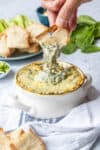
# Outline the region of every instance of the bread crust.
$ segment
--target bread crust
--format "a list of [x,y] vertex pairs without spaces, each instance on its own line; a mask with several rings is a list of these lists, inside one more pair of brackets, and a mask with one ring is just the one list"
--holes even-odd
[[48,30],[48,27],[45,26],[41,24],[36,23],[32,23],[34,24],[29,25],[26,30],[30,33],[30,42],[31,44],[35,42],[36,42],[36,41],[35,37],[41,33],[42,33]]
[[46,150],[46,147],[44,143],[40,137],[30,128],[29,130],[25,131],[23,129],[19,129],[8,133],[5,133],[1,127],[0,130],[0,135],[3,135],[1,136],[3,137],[0,136],[0,150]]
[[24,29],[18,26],[14,26],[16,25],[10,27],[6,30],[7,40],[7,47],[10,48],[20,48],[18,49],[29,48],[30,47],[29,40],[29,33]]
[[39,44],[34,42],[33,45],[32,43],[28,49],[18,49],[19,52],[24,52],[31,53],[35,53],[39,51],[40,49],[40,48]]
[[7,37],[5,33],[1,33],[3,34],[0,34],[0,56],[5,57],[9,57],[13,54],[11,53],[14,53],[15,49],[13,48],[8,48],[7,45]]

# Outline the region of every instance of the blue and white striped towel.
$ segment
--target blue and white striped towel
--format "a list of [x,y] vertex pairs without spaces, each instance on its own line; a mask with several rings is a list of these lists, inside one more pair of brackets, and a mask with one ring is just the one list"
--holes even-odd
[[[100,98],[99,98],[95,100],[81,105],[73,109],[68,115],[63,118],[53,119],[48,120],[44,119],[44,120],[34,118],[24,111],[21,110],[21,109],[5,106],[0,106],[0,127],[2,127],[6,130],[4,131],[9,131],[15,129],[19,127],[26,129],[30,127],[31,127],[37,132],[39,136],[41,136],[44,141],[46,144],[48,150],[92,150],[93,146],[97,139],[100,135]],[[7,99],[9,99],[9,104],[10,100],[7,96],[6,98],[6,105],[8,105],[7,103]]]

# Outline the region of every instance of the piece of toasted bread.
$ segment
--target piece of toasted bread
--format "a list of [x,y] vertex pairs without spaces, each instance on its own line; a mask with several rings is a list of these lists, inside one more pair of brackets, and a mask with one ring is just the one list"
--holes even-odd
[[19,139],[22,135],[22,134],[26,132],[24,130],[20,128],[20,129],[12,131],[6,134],[10,139],[11,140],[18,140],[16,139],[20,140]]
[[53,37],[55,37],[59,43],[63,44],[61,45],[66,45],[69,41],[69,34],[67,30],[63,28],[61,28],[57,30],[53,33]]
[[9,133],[9,135],[13,144],[13,146],[11,145],[9,146],[13,149],[10,150],[15,150],[14,148],[16,148],[16,150],[42,150],[46,150],[45,144],[43,142],[40,137],[35,134],[37,133],[34,133],[32,129],[29,129],[29,130],[25,132],[24,130],[20,129],[19,130]]
[[40,47],[38,43],[35,43],[31,44],[29,48],[25,49],[18,49],[18,51],[23,53],[24,52],[31,53],[35,53],[39,51],[40,49]]
[[6,30],[7,40],[7,47],[10,48],[19,48],[20,49],[29,48],[30,44],[29,46],[29,33],[24,29],[18,26],[15,25],[10,27]]
[[46,149],[45,145],[39,136],[34,132],[33,131],[32,129],[27,130],[29,131],[25,131],[22,129],[20,129],[7,133],[4,132],[3,129],[0,128],[0,150],[46,150]]
[[[39,34],[35,36],[36,41],[38,42],[38,41],[43,39],[46,38],[50,37],[50,35],[56,31],[58,28],[56,25],[54,25],[50,27],[45,30]],[[51,34],[50,34],[50,33],[51,33]]]
[[38,43],[35,43],[31,44],[29,49],[28,52],[31,53],[35,53],[39,51],[40,49],[40,47]]
[[13,149],[9,148],[12,146],[14,147],[13,143],[11,143],[10,139],[5,133],[2,128],[1,130],[0,128],[0,150],[15,150],[17,149]]
[[33,24],[28,26],[27,29],[27,30],[30,34],[30,43],[34,43],[35,39],[34,37],[38,35],[48,29],[49,28],[45,26],[37,23],[33,23]]
[[[37,42],[40,43],[40,42],[44,42],[44,43],[48,41],[48,40],[52,42],[52,45],[53,43],[54,38],[57,43],[62,45],[63,46],[64,46],[68,43],[69,39],[69,35],[67,30],[63,28],[54,28],[54,26],[52,27],[50,27],[50,29],[42,33],[41,33],[35,37]],[[50,32],[53,34],[48,33]]]
[[7,38],[5,33],[4,33],[0,35],[0,56],[4,57],[8,57],[12,55],[11,54],[16,50],[13,48],[8,48],[7,45]]

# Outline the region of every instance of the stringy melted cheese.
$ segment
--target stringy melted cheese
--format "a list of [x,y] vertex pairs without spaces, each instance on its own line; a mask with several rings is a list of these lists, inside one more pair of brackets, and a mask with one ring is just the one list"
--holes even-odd
[[41,46],[43,50],[43,70],[38,73],[35,77],[35,80],[41,82],[48,82],[48,83],[50,82],[52,84],[57,84],[63,80],[64,80],[67,74],[67,69],[64,69],[64,67],[59,65],[57,61],[58,56],[59,57],[62,50],[63,45],[59,42],[58,42],[56,38],[52,36],[51,36],[47,39],[46,39],[40,43]]
[[57,37],[49,36],[50,37],[46,39],[46,38],[42,41],[40,42],[41,48],[42,46],[44,56],[43,59],[43,63],[33,63],[21,69],[18,73],[16,77],[17,83],[20,87],[26,90],[31,92],[45,95],[56,94],[61,94],[74,91],[75,90],[81,86],[84,80],[84,76],[80,70],[76,67],[72,65],[66,65],[66,67],[63,65],[57,62],[57,58],[59,57],[63,47],[62,41],[57,41]]

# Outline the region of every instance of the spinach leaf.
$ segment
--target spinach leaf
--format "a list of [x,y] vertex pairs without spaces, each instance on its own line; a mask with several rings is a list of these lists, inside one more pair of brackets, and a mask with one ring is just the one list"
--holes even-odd
[[66,54],[70,54],[76,51],[77,49],[77,47],[74,40],[72,40],[67,44],[68,45],[63,48],[63,53]]
[[78,18],[77,22],[79,23],[77,24],[84,24],[91,25],[96,24],[96,19],[95,21],[92,17],[85,15],[80,15]]
[[81,15],[83,16],[79,16],[78,18],[78,22],[77,27],[75,30],[75,31],[72,32],[70,36],[70,41],[67,45],[63,50],[63,53],[68,54],[70,54],[76,51],[78,47],[81,51],[81,52],[86,53],[100,52],[100,47],[94,44],[94,43],[98,37],[99,39],[100,37],[100,22],[96,22],[94,19],[89,16]]
[[78,47],[79,48],[83,50],[87,47],[88,47],[93,43],[94,39],[94,33],[95,27],[94,25],[90,26],[84,25],[78,25],[75,31],[72,32],[70,36],[70,42],[67,44],[68,45],[64,47],[63,52],[63,53],[68,54],[70,54],[76,51]]
[[94,34],[95,26],[86,26],[79,28],[77,31],[77,32],[75,40],[76,44],[78,48],[83,49],[86,47],[87,47],[93,43],[94,39]]
[[95,38],[100,38],[100,22],[97,22],[95,28],[94,34]]
[[86,48],[82,50],[82,52],[87,53],[100,52],[100,47],[99,47],[96,45],[91,45]]

